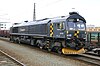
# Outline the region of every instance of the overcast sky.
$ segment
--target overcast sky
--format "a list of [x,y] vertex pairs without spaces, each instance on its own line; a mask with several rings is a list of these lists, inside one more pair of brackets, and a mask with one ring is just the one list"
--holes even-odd
[[74,11],[78,11],[80,15],[82,15],[86,20],[88,25],[90,24],[98,26],[100,26],[100,0],[0,0],[0,21],[4,21],[17,22],[21,22],[27,20],[32,21],[33,19],[33,6],[35,1],[36,5],[36,19],[49,18],[59,16],[63,16],[68,15],[69,10],[70,11],[73,11],[72,8],[75,8]]

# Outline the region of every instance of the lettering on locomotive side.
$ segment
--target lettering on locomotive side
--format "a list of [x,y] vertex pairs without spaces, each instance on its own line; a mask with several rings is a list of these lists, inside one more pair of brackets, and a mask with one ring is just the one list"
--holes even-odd
[[22,32],[26,30],[24,28],[20,28],[20,32]]

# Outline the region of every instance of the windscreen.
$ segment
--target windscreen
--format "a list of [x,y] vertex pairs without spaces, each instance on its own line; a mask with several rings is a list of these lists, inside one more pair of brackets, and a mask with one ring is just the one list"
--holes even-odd
[[[69,20],[68,22],[68,26],[69,30],[85,30],[85,24],[82,20],[78,20],[76,21],[73,19],[72,18],[70,22]],[[73,20],[75,21],[72,21],[72,19]]]

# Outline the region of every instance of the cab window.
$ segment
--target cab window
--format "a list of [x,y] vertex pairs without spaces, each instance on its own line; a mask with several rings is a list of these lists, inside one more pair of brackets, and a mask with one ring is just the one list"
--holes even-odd
[[61,22],[56,24],[57,29],[61,29],[60,30],[64,29],[64,22]]
[[57,23],[56,25],[57,29],[60,29],[60,23]]

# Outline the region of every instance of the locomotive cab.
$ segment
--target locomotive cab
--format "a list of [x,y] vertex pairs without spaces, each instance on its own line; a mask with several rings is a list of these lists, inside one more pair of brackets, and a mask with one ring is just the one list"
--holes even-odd
[[83,47],[85,46],[86,34],[86,22],[84,18],[77,13],[76,12],[72,12],[71,14],[70,12],[70,16],[67,18],[66,27],[66,32],[65,36],[66,35],[65,37],[66,41],[65,42],[66,46],[65,44],[66,47],[62,49],[62,52],[65,54],[72,53],[70,52],[78,54],[79,53],[84,53],[85,51]]
[[[79,20],[78,22],[70,21],[70,22],[68,22],[68,27],[67,27],[67,34],[66,33],[67,45],[68,45],[68,42],[71,43],[70,46],[74,46],[75,47],[75,49],[79,49],[84,46],[83,45],[84,43],[81,42],[85,42],[86,36],[85,36],[86,34],[85,33],[87,32],[85,30],[86,30],[86,26],[85,23],[82,20]],[[75,43],[75,45],[73,45]],[[75,46],[76,46],[76,47]]]

